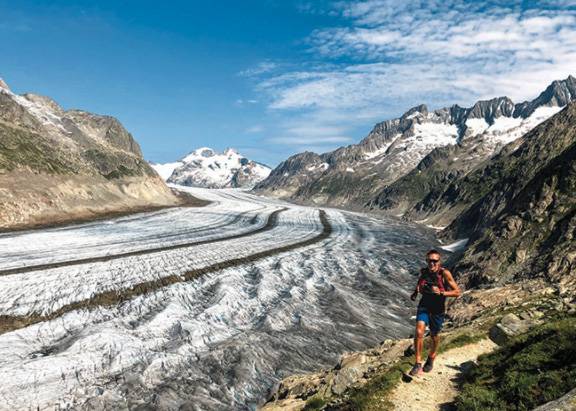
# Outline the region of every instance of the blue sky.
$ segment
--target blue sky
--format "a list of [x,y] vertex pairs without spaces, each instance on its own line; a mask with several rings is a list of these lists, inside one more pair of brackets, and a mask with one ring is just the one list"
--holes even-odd
[[507,95],[516,100],[531,99],[551,81],[576,73],[576,0],[504,2],[431,1],[411,2],[392,0],[338,1],[245,0],[241,1],[91,1],[0,1],[0,76],[18,93],[31,91],[53,97],[65,108],[77,108],[116,116],[138,139],[148,160],[159,162],[174,161],[198,146],[210,146],[220,150],[231,145],[252,158],[274,166],[290,155],[305,150],[321,152],[359,141],[377,122],[396,116],[422,102],[434,108],[455,103],[469,105],[479,98]]

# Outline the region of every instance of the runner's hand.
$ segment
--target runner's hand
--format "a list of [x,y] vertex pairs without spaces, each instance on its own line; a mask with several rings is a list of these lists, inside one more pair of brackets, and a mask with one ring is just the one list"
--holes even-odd
[[434,286],[432,286],[431,289],[434,294],[439,295],[441,292],[439,288],[440,287]]
[[411,294],[410,299],[413,301],[415,301],[417,297],[418,293],[419,292],[415,291]]

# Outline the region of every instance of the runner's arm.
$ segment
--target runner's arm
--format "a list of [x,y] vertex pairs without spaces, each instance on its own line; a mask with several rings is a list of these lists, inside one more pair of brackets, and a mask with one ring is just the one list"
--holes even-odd
[[420,273],[420,275],[418,277],[417,283],[415,288],[413,292],[410,297],[413,300],[415,300],[418,295],[418,294],[420,291],[420,281],[422,277],[422,273]]
[[449,270],[445,269],[444,272],[444,278],[450,287],[450,290],[445,291],[444,290],[443,295],[447,297],[459,297],[461,293],[459,288],[458,285],[453,278],[452,274]]

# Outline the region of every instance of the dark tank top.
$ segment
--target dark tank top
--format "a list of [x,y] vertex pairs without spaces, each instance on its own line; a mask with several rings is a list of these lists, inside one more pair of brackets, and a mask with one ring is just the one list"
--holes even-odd
[[419,305],[427,309],[431,314],[440,314],[445,313],[445,305],[446,297],[439,295],[433,293],[429,288],[433,285],[437,286],[442,292],[447,290],[444,283],[444,275],[443,277],[444,268],[440,267],[436,273],[432,272],[427,268],[421,269],[420,275],[418,283],[421,287],[422,295]]

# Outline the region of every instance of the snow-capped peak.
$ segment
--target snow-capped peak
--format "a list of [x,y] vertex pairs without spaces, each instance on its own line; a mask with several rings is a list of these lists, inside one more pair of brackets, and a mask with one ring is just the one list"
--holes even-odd
[[0,89],[10,90],[9,86],[8,86],[2,78],[0,78]]
[[213,149],[212,149],[208,147],[201,147],[191,152],[181,159],[180,162],[185,163],[192,161],[197,158],[206,158],[215,156],[216,154]]
[[238,156],[240,155],[236,149],[232,148],[226,148],[224,152],[225,155],[232,156]]
[[152,164],[158,173],[169,182],[184,185],[211,188],[246,187],[251,187],[268,176],[271,170],[269,167],[248,159],[232,148],[227,148],[223,153],[219,153],[208,147],[201,147],[191,152],[178,162],[163,164]]

